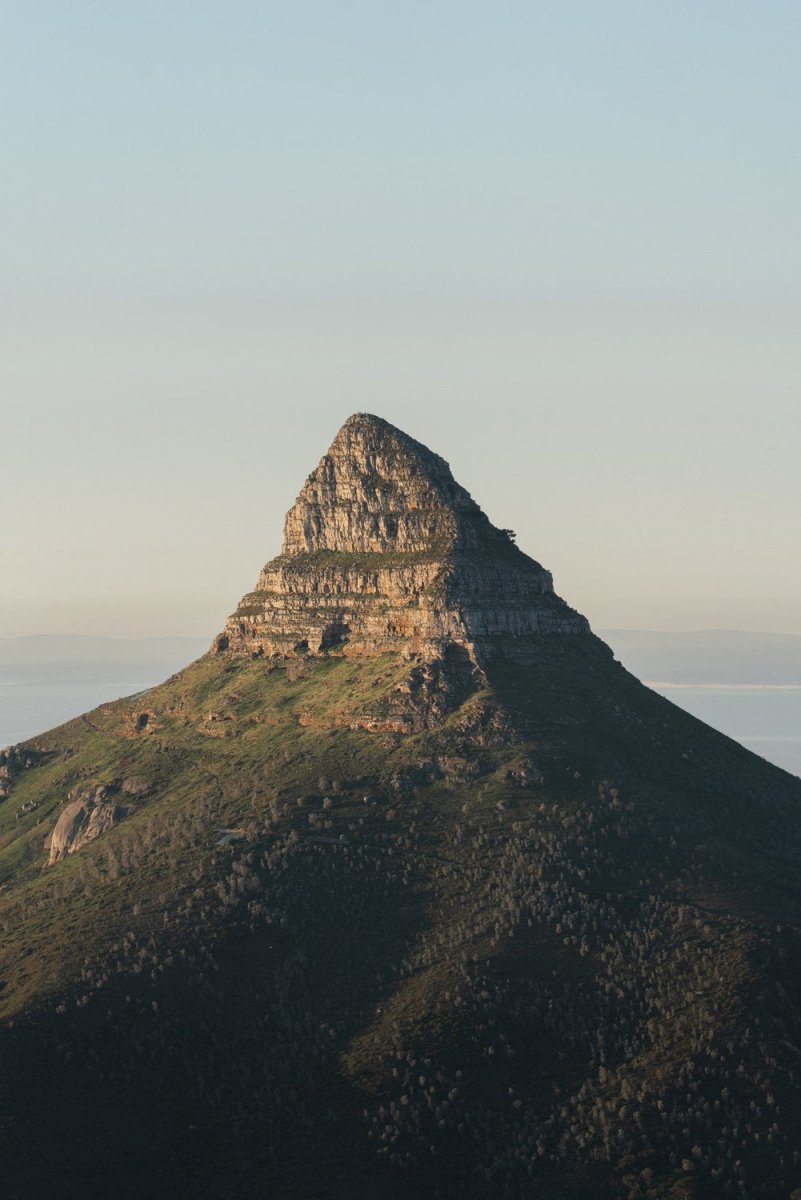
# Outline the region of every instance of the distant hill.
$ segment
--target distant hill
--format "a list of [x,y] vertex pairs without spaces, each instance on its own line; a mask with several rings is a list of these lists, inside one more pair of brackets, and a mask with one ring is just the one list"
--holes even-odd
[[643,686],[554,590],[549,572],[518,549],[509,531],[495,529],[438,456],[382,420],[360,413],[347,422],[289,510],[282,554],[265,567],[204,655],[155,688],[98,707],[0,754],[0,1134],[4,1200],[377,1200],[788,1200],[801,1183],[801,783]]
[[625,667],[642,680],[650,682],[725,684],[801,684],[801,635],[720,630],[705,630],[689,632],[665,632],[610,629],[598,631]]

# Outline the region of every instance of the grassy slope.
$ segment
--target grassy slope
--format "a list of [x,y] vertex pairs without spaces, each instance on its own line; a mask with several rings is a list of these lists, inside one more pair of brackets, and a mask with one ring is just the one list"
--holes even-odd
[[[498,666],[440,729],[407,736],[354,731],[340,722],[383,703],[409,671],[399,659],[320,659],[270,671],[265,663],[205,658],[153,691],[97,710],[36,740],[39,764],[16,774],[12,796],[0,806],[0,1011],[6,1020],[4,1130],[15,1161],[18,1194],[107,1195],[110,1177],[120,1195],[299,1195],[376,1195],[527,1195],[535,1178],[541,1195],[722,1195],[741,1182],[735,1162],[783,1196],[800,1183],[790,1148],[798,1142],[797,1103],[783,1044],[795,1038],[800,784],[639,686],[588,637],[544,640],[531,667]],[[74,786],[132,779],[149,787],[120,826],[60,864],[44,870],[43,838]],[[38,1155],[38,1118],[51,1107],[58,1151]],[[242,838],[218,847],[220,828],[242,830]],[[97,1131],[87,1145],[84,1106],[90,1106]],[[144,1137],[152,1149],[144,1162],[134,1147]],[[777,1094],[783,1114],[773,1132]]]
[[[275,788],[317,790],[323,759],[328,773],[374,772],[386,751],[371,737],[331,728],[346,697],[352,709],[367,699],[375,678],[388,685],[405,674],[404,666],[378,658],[361,667],[342,658],[319,660],[310,671],[300,662],[294,670],[268,671],[260,664],[203,658],[157,689],[99,708],[35,740],[42,763],[15,776],[12,796],[0,808],[0,917],[5,927],[0,1012],[4,1017],[64,986],[79,963],[78,951],[101,952],[138,900],[147,911],[153,909],[153,888],[177,889],[219,839],[219,828],[269,822],[263,798]],[[70,791],[81,784],[120,783],[127,779],[144,781],[150,788],[142,800],[119,796],[132,810],[126,821],[97,843],[46,870],[43,843]],[[135,733],[136,717],[145,710],[152,713],[149,726]],[[133,854],[136,869],[126,869],[123,862]],[[16,814],[30,804],[37,806],[17,819]],[[76,899],[66,907],[58,903],[63,896]],[[259,793],[254,812],[252,788]]]

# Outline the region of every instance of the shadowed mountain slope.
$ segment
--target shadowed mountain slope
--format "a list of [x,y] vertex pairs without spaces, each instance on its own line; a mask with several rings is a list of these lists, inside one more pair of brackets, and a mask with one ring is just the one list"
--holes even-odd
[[288,516],[284,549],[205,656],[154,690],[100,708],[3,755],[0,815],[0,1016],[3,1020],[0,1124],[7,1195],[15,1197],[489,1197],[777,1197],[801,1187],[799,1079],[801,784],[643,687],[553,592],[548,574],[493,528],[439,458],[379,419],[360,415],[348,421]]

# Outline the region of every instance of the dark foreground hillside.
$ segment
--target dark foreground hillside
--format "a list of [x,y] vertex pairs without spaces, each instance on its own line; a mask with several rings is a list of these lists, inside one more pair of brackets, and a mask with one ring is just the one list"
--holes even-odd
[[289,514],[283,555],[267,566],[208,654],[158,688],[102,707],[1,756],[0,786],[0,1130],[4,1199],[226,1200],[480,1198],[567,1200],[790,1199],[801,1181],[801,784],[641,686],[554,592],[548,573],[494,529],[438,457],[373,417],[348,421]]
[[[801,1184],[798,1064],[800,785],[638,685],[590,635],[543,642],[537,663],[494,670],[437,731],[405,737],[335,727],[337,709],[354,694],[390,687],[400,665],[387,658],[356,664],[338,657],[282,665],[206,658],[137,702],[110,705],[39,740],[4,806],[4,867],[16,880],[3,891],[3,1171],[13,1196],[513,1196],[629,1196],[786,1196]],[[121,787],[133,779],[146,789],[112,832],[43,872],[42,833],[64,794],[84,781]],[[134,731],[145,698],[153,732]],[[40,806],[14,822],[10,807]]]

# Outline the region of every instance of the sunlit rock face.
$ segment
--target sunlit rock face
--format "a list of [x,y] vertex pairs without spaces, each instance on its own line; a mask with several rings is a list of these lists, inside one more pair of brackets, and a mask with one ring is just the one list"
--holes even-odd
[[382,419],[368,414],[355,414],[342,427],[286,517],[282,553],[263,568],[255,590],[245,596],[214,644],[218,652],[239,655],[319,654],[333,650],[349,655],[373,655],[395,650],[425,659],[439,658],[448,646],[461,646],[476,664],[491,655],[521,656],[531,636],[588,632],[587,621],[554,594],[550,573],[518,549],[507,531],[494,527],[440,457]]
[[126,810],[118,804],[108,788],[101,786],[77,789],[77,795],[73,792],[61,813],[47,841],[50,865],[72,853],[104,833],[125,816]]

